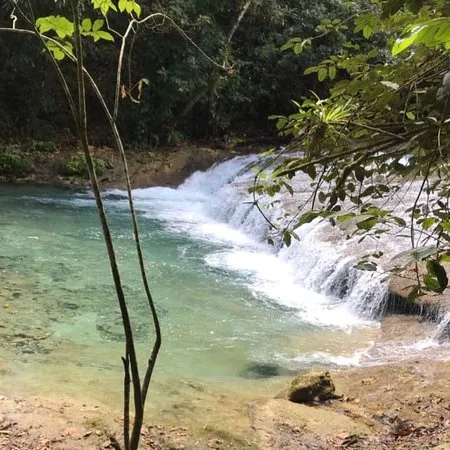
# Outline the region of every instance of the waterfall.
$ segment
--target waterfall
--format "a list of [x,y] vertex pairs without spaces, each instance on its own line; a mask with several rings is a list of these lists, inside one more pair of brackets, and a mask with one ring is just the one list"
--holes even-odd
[[[270,226],[254,205],[252,196],[248,193],[254,174],[246,169],[257,160],[255,156],[237,158],[215,166],[206,172],[195,174],[178,188],[179,192],[187,193],[194,192],[210,193],[210,197],[204,205],[206,213],[212,219],[225,223],[249,237],[269,254],[276,257],[277,263],[282,265],[290,273],[289,282],[293,288],[301,288],[311,293],[321,294],[309,302],[326,300],[329,313],[335,313],[342,308],[363,320],[375,319],[382,312],[388,291],[385,277],[376,272],[361,271],[353,268],[357,261],[368,249],[365,245],[361,246],[354,241],[346,241],[341,232],[327,223],[317,221],[301,226],[297,231],[300,241],[294,240],[289,247],[283,246],[279,239],[274,248],[264,243],[270,233]],[[269,209],[265,213],[274,223],[279,222],[278,218],[284,215],[284,203],[293,202],[287,192],[276,197],[279,206]],[[277,298],[289,306],[298,306],[302,303],[301,299],[289,301],[285,298]],[[309,181],[304,177],[298,177],[296,189],[300,191]],[[209,259],[211,264],[221,265],[217,257]],[[222,261],[223,266],[231,267],[230,261]],[[336,318],[336,324],[340,321],[339,314]],[[285,275],[284,282],[288,281]]]
[[[244,279],[256,299],[289,308],[304,321],[318,326],[347,327],[357,324],[373,323],[384,311],[388,294],[387,276],[383,273],[358,270],[354,267],[363,255],[380,250],[391,256],[409,247],[405,239],[380,238],[377,242],[366,240],[360,244],[359,237],[347,238],[340,229],[325,221],[315,220],[296,229],[298,240],[294,239],[289,247],[283,245],[280,238],[276,238],[268,222],[253,204],[253,199],[247,189],[252,185],[254,174],[250,169],[258,160],[257,155],[235,157],[225,162],[217,164],[205,172],[197,172],[176,189],[166,188],[136,189],[134,193],[138,210],[150,218],[159,218],[175,233],[187,233],[196,238],[215,242],[219,248],[205,257],[206,263],[212,268],[228,271]],[[262,199],[262,203],[276,200],[274,206],[264,211],[270,221],[283,225],[287,221],[286,212],[295,211],[295,205],[307,202],[310,180],[301,173],[292,180],[297,193],[293,199],[288,192],[281,192],[274,197]],[[271,246],[266,242],[269,236],[274,237],[275,245]],[[110,191],[109,194],[119,195],[120,191]]]
[[438,327],[435,334],[434,338],[437,342],[441,344],[444,343],[449,343],[450,341],[450,312],[445,313],[447,314],[443,314]]

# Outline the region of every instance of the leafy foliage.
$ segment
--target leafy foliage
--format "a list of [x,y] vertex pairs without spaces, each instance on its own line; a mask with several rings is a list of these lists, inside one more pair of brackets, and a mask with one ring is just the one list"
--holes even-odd
[[19,148],[19,147],[11,145],[7,145],[5,146],[0,146],[0,175],[7,176],[23,176],[28,174],[32,172],[34,167],[33,166],[32,159]]
[[[243,3],[230,0],[207,1],[165,0],[158,2],[146,2],[140,11],[137,1],[95,0],[93,10],[85,7],[81,24],[86,52],[86,66],[91,68],[99,81],[99,86],[111,99],[113,91],[109,71],[114,65],[115,50],[121,41],[108,29],[105,14],[110,26],[123,31],[125,24],[121,11],[127,16],[136,18],[154,12],[167,13],[210,56],[221,65],[223,61],[233,69],[228,72],[218,72],[169,22],[155,19],[140,27],[131,49],[127,49],[124,71],[126,92],[121,107],[125,110],[118,123],[128,142],[148,146],[187,139],[217,139],[235,134],[260,136],[269,134],[274,136],[266,117],[271,113],[284,114],[289,113],[289,100],[314,89],[320,94],[325,91],[314,78],[302,76],[304,69],[317,64],[342,47],[345,33],[352,33],[344,28],[316,40],[314,50],[306,46],[301,55],[278,50],[291,35],[311,35],[322,20],[335,16],[345,20],[347,10],[340,0],[254,0],[229,44],[228,36],[241,12]],[[52,73],[46,69],[46,59],[34,40],[0,35],[0,58],[6,63],[0,67],[0,137],[9,138],[18,135],[42,140],[53,139],[55,130],[72,126],[62,102],[58,102],[60,91]],[[51,0],[31,0],[39,30],[55,40],[46,43],[58,61],[73,53],[73,26],[70,16],[64,16],[64,2]],[[110,144],[96,99],[88,92],[90,119],[97,131],[95,144]],[[0,8],[0,25],[9,26],[12,8]],[[144,85],[139,100],[137,96],[138,80],[149,79],[149,86]],[[73,83],[75,73],[66,68],[68,79]],[[108,45],[112,39],[116,40],[114,47]],[[129,94],[134,85],[133,99]],[[150,28],[158,32],[146,32]]]
[[[282,49],[301,55],[305,48],[312,48],[326,34],[342,31],[342,27],[348,27],[361,34],[361,38],[350,37],[339,51],[305,70],[306,74],[330,86],[327,95],[312,94],[294,102],[296,112],[287,116],[273,116],[280,134],[290,139],[290,144],[280,152],[271,151],[272,158],[261,171],[272,166],[271,176],[266,180],[258,176],[253,191],[258,195],[271,194],[288,183],[293,191],[291,179],[301,171],[311,179],[310,201],[299,205],[299,212],[280,231],[286,246],[289,242],[285,237],[288,231],[295,238],[295,228],[314,219],[322,218],[343,229],[347,236],[359,236],[360,241],[368,238],[376,240],[386,234],[408,236],[413,248],[407,263],[421,261],[419,249],[426,247],[427,270],[417,291],[420,296],[422,288],[441,293],[449,284],[438,254],[450,247],[449,173],[450,139],[450,65],[449,61],[450,37],[450,10],[445,1],[433,0],[418,2],[390,0],[372,2],[373,6],[345,21],[331,19],[318,28],[318,35],[292,38]],[[417,188],[417,195],[402,207],[402,201],[393,201],[413,183]],[[377,270],[377,255],[369,255],[356,267],[366,270]],[[385,207],[397,203],[397,208]]]
[[[71,158],[65,165],[63,168],[63,173],[70,176],[83,178],[88,179],[89,175],[86,164],[85,158],[83,153],[79,152],[74,155]],[[105,172],[106,168],[106,163],[103,159],[99,158],[93,158],[94,168],[96,172],[99,176]]]

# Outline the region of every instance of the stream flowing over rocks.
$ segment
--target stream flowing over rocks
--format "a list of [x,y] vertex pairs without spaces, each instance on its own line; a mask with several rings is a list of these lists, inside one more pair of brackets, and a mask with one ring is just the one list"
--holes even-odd
[[[385,273],[358,270],[354,267],[363,255],[382,250],[384,254],[380,260],[381,266],[389,267],[391,258],[410,247],[409,239],[402,237],[381,236],[376,242],[368,240],[361,243],[358,237],[347,239],[338,227],[333,227],[326,221],[305,224],[296,230],[299,240],[293,240],[290,247],[283,246],[279,235],[272,232],[268,223],[253,204],[253,197],[247,192],[253,181],[254,173],[250,170],[258,161],[257,155],[235,157],[204,172],[197,172],[176,190],[152,188],[135,190],[135,194],[139,207],[144,215],[157,210],[157,205],[169,202],[173,207],[173,212],[163,207],[157,214],[166,219],[177,218],[173,227],[180,227],[195,236],[228,240],[233,246],[225,251],[212,253],[205,258],[208,265],[215,268],[248,273],[251,278],[250,287],[255,297],[262,295],[279,306],[289,308],[304,321],[318,326],[343,328],[372,324],[389,313],[410,313],[428,316],[436,323],[436,332],[411,345],[400,346],[396,357],[403,358],[416,351],[438,353],[437,344],[446,344],[449,319],[446,296],[433,296],[432,307],[426,308],[420,304],[414,307],[393,292]],[[267,197],[260,200],[262,206],[271,203],[276,205],[264,210],[267,219],[281,226],[291,219],[297,205],[308,204],[311,189],[309,177],[299,173],[292,181],[295,193],[292,197],[286,190],[272,198]],[[392,207],[399,209],[399,197],[406,203],[417,194],[416,186],[412,185],[405,191],[397,194]],[[352,357],[354,362],[371,362],[370,350],[356,352]],[[332,355],[316,354],[313,358],[333,360]],[[273,247],[266,244],[268,236],[276,242]],[[378,350],[376,359],[379,363],[383,360]],[[120,191],[110,191],[109,195],[120,195]],[[391,347],[387,356],[392,359]]]
[[[400,307],[400,295],[393,301],[386,275],[353,268],[363,253],[384,249],[384,263],[409,244],[401,239],[359,243],[325,221],[301,225],[291,246],[286,248],[254,206],[248,191],[253,175],[249,169],[259,160],[257,155],[235,157],[189,177],[179,188],[161,187],[141,188],[134,191],[147,266],[163,330],[163,348],[155,373],[148,415],[207,434],[207,449],[211,440],[230,440],[236,449],[244,448],[249,434],[261,444],[259,448],[329,448],[350,443],[355,448],[390,449],[404,425],[397,416],[408,415],[420,424],[408,426],[404,448],[418,448],[431,439],[436,445],[446,439],[446,422],[440,421],[449,399],[435,397],[445,386],[450,350],[447,335],[449,316],[439,310],[425,321],[411,315],[389,314],[398,312],[413,313]],[[0,228],[3,239],[0,255],[0,385],[8,396],[70,397],[74,402],[102,404],[105,411],[121,409],[123,333],[93,199],[90,191],[66,191],[50,188],[0,186]],[[138,352],[144,365],[153,333],[137,269],[125,193],[117,188],[103,192],[122,271]],[[313,387],[307,401],[325,400],[317,407],[294,404],[274,395],[287,389],[295,377],[317,367],[322,371],[351,367],[323,377],[323,392]],[[298,201],[308,201],[309,180],[300,176],[292,180],[299,194],[278,193],[276,207],[265,211],[271,221],[283,222],[286,211],[293,212]],[[158,427],[146,431],[150,448],[160,437],[160,429],[170,438],[171,432]],[[25,417],[13,401],[6,400],[10,417]],[[19,440],[29,432],[13,427]],[[82,439],[96,437],[84,429]],[[419,446],[406,446],[415,437]],[[274,246],[266,244],[269,236],[274,239]],[[367,436],[353,443],[354,435]],[[328,428],[319,421],[325,418]]]
[[[423,336],[406,336],[399,342],[378,343],[374,334],[380,319],[390,312],[422,313],[422,305],[412,309],[401,297],[391,294],[386,274],[358,270],[354,267],[363,254],[383,250],[382,263],[409,246],[407,239],[382,237],[377,242],[366,240],[360,244],[357,238],[346,239],[341,230],[325,221],[306,224],[295,230],[299,238],[286,247],[254,205],[248,190],[255,174],[250,169],[260,160],[258,155],[234,157],[203,172],[196,172],[177,188],[157,187],[134,189],[136,208],[141,218],[144,244],[155,257],[149,262],[157,294],[160,289],[163,300],[157,304],[161,318],[172,323],[173,306],[163,298],[179,297],[178,285],[173,285],[173,292],[164,287],[176,275],[190,299],[190,283],[194,292],[204,292],[211,302],[216,329],[212,326],[208,338],[199,331],[191,346],[194,350],[202,340],[216,339],[223,345],[234,348],[241,339],[251,343],[250,354],[240,353],[238,374],[245,378],[268,378],[323,364],[343,366],[380,363],[421,354],[431,358],[441,358],[448,354],[449,315],[434,306],[433,324]],[[0,294],[8,319],[0,328],[5,346],[16,348],[19,353],[52,352],[57,338],[65,339],[70,328],[74,338],[84,324],[92,324],[97,339],[120,343],[123,338],[120,316],[113,301],[106,306],[103,299],[115,297],[107,278],[107,267],[99,268],[95,257],[83,259],[77,246],[85,246],[84,252],[103,251],[100,233],[96,225],[93,199],[89,192],[66,192],[4,187],[3,204],[5,208],[4,225],[9,243],[0,255],[2,286]],[[281,192],[272,198],[262,198],[261,207],[275,200],[275,206],[264,210],[269,220],[283,226],[298,205],[309,202],[310,180],[301,173],[291,181],[296,193]],[[120,250],[131,262],[130,231],[126,216],[127,201],[124,190],[111,189],[104,192],[105,201],[111,213]],[[137,343],[145,343],[151,334],[145,314],[145,305],[138,305],[132,313]],[[219,319],[224,327],[240,306],[245,304],[249,322],[243,321],[243,311],[239,313],[243,329],[228,335],[220,332]],[[229,284],[228,291],[238,303],[220,319],[220,306],[213,306],[223,291],[221,283]],[[124,288],[127,296],[140,297],[140,288],[133,275]],[[260,331],[253,330],[256,316],[268,344],[256,340]],[[289,343],[272,345],[279,332],[291,337]],[[217,291],[198,290],[197,282],[217,286]],[[268,322],[271,313],[275,327],[271,339]],[[186,267],[193,271],[188,283],[184,282]],[[11,200],[19,210],[8,212],[6,208]],[[52,245],[61,254],[56,258],[48,252]],[[305,340],[305,333],[311,335],[307,347],[296,342]],[[21,219],[25,224],[24,231],[14,227]],[[275,241],[273,246],[266,244],[269,236]],[[185,330],[176,331],[182,341]],[[125,271],[131,275],[133,268],[125,266]],[[403,195],[414,196],[413,188]],[[54,338],[42,340],[41,333]],[[63,321],[71,321],[68,329]],[[35,340],[30,330],[36,330]]]

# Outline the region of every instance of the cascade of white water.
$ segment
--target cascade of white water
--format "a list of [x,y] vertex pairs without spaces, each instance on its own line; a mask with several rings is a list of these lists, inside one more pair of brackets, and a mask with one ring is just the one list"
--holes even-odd
[[[253,204],[253,199],[247,190],[252,184],[254,175],[249,169],[258,159],[257,155],[237,157],[216,165],[204,172],[197,172],[177,189],[165,188],[138,189],[134,191],[138,209],[148,217],[160,219],[174,232],[187,233],[197,238],[217,243],[219,248],[205,257],[206,263],[216,268],[233,272],[245,278],[255,297],[289,307],[296,311],[302,320],[318,325],[344,327],[373,320],[383,311],[388,292],[386,276],[382,273],[357,270],[354,266],[363,255],[380,250],[392,255],[407,248],[408,243],[403,239],[382,238],[376,241],[358,242],[358,238],[347,239],[339,228],[325,222],[315,221],[297,228],[298,240],[293,240],[289,248],[283,245],[280,238],[275,238],[275,246],[267,245],[267,237],[273,233],[268,222]],[[294,213],[297,204],[309,202],[310,180],[305,176],[299,175],[292,180],[296,193],[293,199],[287,192],[282,192],[271,198],[263,198],[261,205],[277,200],[274,206],[264,210],[268,220],[283,226],[292,217],[285,212]],[[415,195],[411,188],[405,195]]]
[[[196,174],[179,188],[177,192],[206,192],[211,195],[204,205],[204,210],[208,216],[218,221],[223,222],[240,231],[261,245],[265,245],[265,251],[276,256],[278,262],[288,268],[291,274],[290,279],[293,284],[326,297],[330,308],[335,308],[339,304],[364,319],[371,319],[381,312],[387,293],[387,286],[382,275],[375,272],[363,272],[354,268],[355,263],[367,250],[367,246],[359,246],[353,241],[346,241],[341,232],[328,224],[316,222],[304,225],[297,230],[299,241],[294,240],[289,248],[278,242],[275,249],[263,243],[270,233],[270,225],[253,204],[252,196],[248,193],[254,174],[244,169],[255,160],[255,156],[246,158],[241,157],[216,166],[204,173]],[[285,213],[285,204],[294,202],[287,193],[281,193],[275,199],[280,201],[276,206],[266,210],[265,213],[271,221],[278,223]],[[302,193],[302,185],[308,183],[307,179],[299,177],[296,181],[296,189]],[[223,265],[230,269],[233,265],[229,257],[226,263],[222,257]],[[208,262],[216,265],[220,265],[217,255]],[[286,303],[295,306],[295,299]],[[305,194],[303,199],[298,197],[295,201],[304,201]],[[246,269],[240,265],[239,269]]]
[[441,319],[435,334],[433,337],[437,342],[442,343],[450,343],[450,312],[447,313],[442,315]]

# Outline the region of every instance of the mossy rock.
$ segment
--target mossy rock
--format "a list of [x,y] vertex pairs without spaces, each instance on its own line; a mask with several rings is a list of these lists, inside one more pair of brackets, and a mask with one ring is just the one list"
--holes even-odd
[[330,376],[329,372],[309,372],[311,373],[302,374],[298,376],[292,381],[291,386],[287,393],[287,399],[296,403],[310,403],[314,401],[324,401],[339,398],[335,393],[335,386]]

